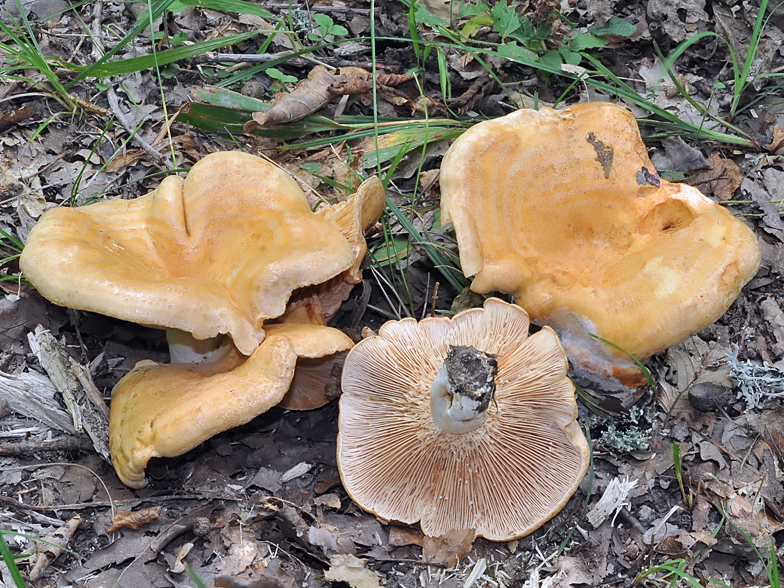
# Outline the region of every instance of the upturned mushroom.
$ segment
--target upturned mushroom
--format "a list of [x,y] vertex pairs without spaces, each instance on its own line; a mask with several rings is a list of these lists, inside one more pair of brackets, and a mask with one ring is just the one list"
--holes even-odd
[[506,541],[529,534],[559,512],[576,490],[588,467],[590,449],[575,419],[577,411],[573,385],[567,376],[567,359],[554,331],[547,327],[528,337],[529,318],[522,308],[491,297],[481,309],[470,309],[450,318],[405,319],[384,324],[376,335],[359,342],[349,353],[343,369],[337,456],[342,481],[351,498],[361,507],[383,519],[412,524],[419,521],[424,534],[437,537],[453,530],[473,529],[477,535],[495,541]]
[[290,390],[299,358],[320,358],[345,351],[354,344],[342,331],[324,325],[275,325],[269,329],[266,338],[250,357],[244,357],[233,345],[221,359],[197,364],[162,364],[150,361],[139,362],[113,389],[110,416],[110,447],[116,472],[123,483],[135,489],[146,486],[144,471],[151,457],[173,457],[182,455],[216,434],[246,423],[278,404]]
[[[294,376],[284,369],[290,354],[309,359],[344,351],[353,346],[350,338],[324,324],[361,276],[358,267],[365,250],[363,230],[380,215],[385,197],[378,178],[369,179],[348,202],[314,215],[298,185],[286,174],[261,159],[237,152],[210,154],[195,165],[185,180],[173,176],[164,180],[156,191],[134,200],[114,200],[76,209],[60,208],[48,211],[30,233],[20,264],[26,276],[43,295],[55,303],[166,329],[173,362],[187,364],[176,368],[143,362],[115,389],[111,412],[110,435],[115,467],[125,482],[137,488],[144,484],[143,469],[151,455],[178,455],[218,432],[251,419],[281,400]],[[269,327],[269,321],[287,314],[289,323],[296,323],[295,308],[301,298],[313,298],[319,316],[300,328]],[[260,350],[268,330],[277,329],[277,343]],[[279,356],[280,366],[266,360],[273,352]],[[315,404],[306,398],[297,405],[306,408]],[[234,413],[220,407],[225,402],[232,402]],[[323,344],[314,346],[314,329]],[[164,434],[154,424],[167,422]],[[288,353],[279,341],[289,340]]]
[[[585,103],[562,109],[520,110],[498,119],[478,123],[453,143],[441,166],[442,223],[454,225],[464,275],[474,276],[471,289],[479,294],[497,291],[513,294],[535,323],[552,326],[558,333],[577,374],[609,390],[633,389],[645,382],[641,372],[627,354],[644,358],[673,345],[721,317],[756,272],[762,255],[752,230],[690,185],[669,183],[659,177],[647,154],[632,113],[611,103]],[[593,334],[623,349],[607,345]]]

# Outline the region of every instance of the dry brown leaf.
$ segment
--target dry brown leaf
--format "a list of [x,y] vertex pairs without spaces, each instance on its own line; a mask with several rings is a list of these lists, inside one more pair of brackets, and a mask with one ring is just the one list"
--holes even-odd
[[[329,91],[335,95],[358,94],[362,94],[368,92],[372,92],[373,86],[373,82],[372,73],[361,68],[347,67],[336,70],[335,80],[329,87]],[[378,87],[394,87],[414,79],[413,74],[378,74],[376,79]]]
[[111,533],[122,528],[136,529],[151,522],[160,518],[162,508],[157,506],[135,511],[117,510],[116,514],[111,519],[111,524],[106,530],[107,533]]
[[712,168],[699,174],[694,181],[694,185],[699,188],[702,192],[708,196],[715,196],[722,201],[730,200],[744,179],[745,175],[740,172],[740,169],[736,163],[730,159],[726,159],[721,157],[717,151],[708,158],[708,162],[711,164]]
[[228,554],[222,558],[219,567],[220,573],[232,576],[240,574],[253,565],[256,560],[261,558],[261,553],[259,549],[259,545],[253,540],[247,538],[241,542],[236,542],[231,544],[228,549]]
[[306,79],[299,82],[292,92],[278,94],[275,103],[268,110],[253,113],[253,119],[244,126],[245,133],[250,132],[258,127],[270,127],[297,121],[322,108],[333,98],[333,94],[329,92],[329,86],[334,80],[334,76],[323,66],[318,66],[313,68]]
[[176,550],[175,555],[175,561],[171,568],[172,573],[178,574],[186,571],[184,559],[192,549],[194,546],[194,544],[189,542],[182,545]]
[[457,111],[460,114],[464,114],[475,107],[494,87],[495,81],[488,75],[483,75],[475,80],[468,89],[459,96],[447,101],[450,108]]
[[349,554],[340,554],[330,557],[330,567],[324,574],[324,578],[331,582],[345,582],[353,588],[381,588],[377,574],[373,571],[365,567],[367,560],[358,558]]
[[773,138],[771,144],[769,148],[772,153],[778,155],[784,154],[784,132],[781,127],[779,123],[776,123],[773,130]]
[[141,160],[145,157],[145,152],[140,149],[125,150],[121,155],[109,162],[105,170],[108,173],[115,173],[123,171],[127,167]]
[[423,545],[423,560],[428,563],[438,564],[442,563],[447,565],[447,567],[453,567],[470,553],[475,536],[475,529],[461,529],[459,530],[453,530],[446,534],[436,537],[425,537]]
[[[766,513],[760,490],[764,480],[760,480],[758,484],[752,484],[738,491],[738,493],[730,498],[725,511],[729,519],[733,524],[726,529],[728,533],[737,543],[746,544],[746,538],[742,533],[751,538],[757,548],[766,549],[769,545],[769,538],[778,526],[775,520],[771,519]],[[747,496],[738,495],[742,492]]]
[[370,78],[370,73],[360,68],[352,67],[341,68],[332,73],[324,66],[318,65],[311,70],[307,78],[299,82],[292,92],[278,94],[275,103],[267,110],[253,113],[253,119],[245,124],[244,131],[248,133],[259,127],[272,127],[300,120],[322,108],[341,92],[332,91],[333,85],[357,85],[364,77]]
[[727,350],[716,342],[708,343],[695,335],[682,343],[668,350],[666,364],[674,370],[678,381],[675,385],[670,385],[662,376],[658,380],[659,388],[657,398],[659,405],[671,416],[678,418],[688,417],[690,408],[687,392],[689,388],[708,369],[715,368],[727,364]]
[[[747,418],[747,422],[755,431],[761,435],[763,439],[771,448],[775,448],[776,453],[779,455],[784,454],[784,408],[777,406],[776,408],[758,413],[749,411]],[[760,462],[764,462],[764,459],[760,458]]]
[[417,532],[409,529],[393,526],[389,527],[389,546],[399,546],[412,545],[423,546],[424,542],[423,536]]
[[559,577],[559,581],[556,585],[560,588],[566,588],[577,585],[595,585],[601,582],[602,578],[597,578],[597,575],[591,572],[583,559],[578,557],[566,557],[562,556],[557,561],[558,569],[554,575]]

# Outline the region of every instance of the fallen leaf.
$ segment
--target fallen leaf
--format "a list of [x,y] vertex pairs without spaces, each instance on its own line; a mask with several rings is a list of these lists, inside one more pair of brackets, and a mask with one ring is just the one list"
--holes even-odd
[[175,561],[171,568],[171,572],[177,574],[184,572],[186,568],[185,567],[184,559],[191,550],[195,544],[189,542],[180,546],[177,551],[175,555]]
[[621,508],[629,503],[629,492],[639,483],[636,479],[630,481],[627,475],[623,480],[619,477],[614,478],[607,487],[604,493],[592,510],[588,512],[586,517],[593,527],[597,528],[610,516],[619,512]]
[[157,506],[135,511],[117,510],[116,514],[111,519],[111,525],[105,530],[108,534],[123,528],[136,529],[151,522],[160,518],[162,508]]
[[693,184],[707,196],[714,196],[723,202],[731,199],[736,191],[740,186],[745,176],[741,172],[739,167],[733,160],[722,158],[718,152],[714,152],[707,160],[712,168],[701,173],[694,179]]
[[779,215],[779,203],[772,203],[770,193],[757,181],[753,181],[748,177],[743,180],[741,185],[741,189],[748,193],[752,200],[759,206],[763,213],[761,225],[762,230],[776,237],[779,241],[784,242],[784,224]]
[[712,164],[707,161],[699,150],[687,145],[683,139],[677,136],[662,138],[662,145],[664,146],[666,155],[662,156],[660,152],[655,153],[652,159],[654,163],[659,170],[675,170],[687,174],[700,170],[711,170]]
[[392,526],[389,530],[389,545],[392,546],[416,545],[421,547],[424,543],[424,537],[419,533],[409,529]]
[[657,403],[671,416],[677,418],[688,418],[690,408],[687,391],[696,382],[710,371],[723,374],[728,371],[727,350],[717,342],[709,343],[694,335],[682,343],[667,350],[667,364],[675,372],[677,380],[675,385],[669,384],[664,377],[658,378],[659,392],[657,396]]
[[336,510],[340,509],[341,505],[340,497],[336,494],[329,493],[318,496],[313,499],[314,504],[321,507]]
[[601,578],[596,578],[588,569],[585,563],[581,558],[575,557],[568,557],[562,556],[557,559],[558,569],[555,575],[559,578],[555,585],[559,588],[567,588],[577,585],[595,585],[601,582]]
[[340,535],[338,529],[334,528],[311,526],[308,531],[307,541],[310,545],[319,547],[327,554],[335,553],[342,554],[356,554],[356,548],[351,539]]
[[245,124],[244,131],[248,133],[259,127],[270,127],[298,121],[325,106],[334,96],[329,90],[329,86],[334,80],[334,76],[323,66],[318,66],[313,68],[306,79],[299,82],[292,92],[278,94],[275,103],[267,110],[253,113],[253,119]]
[[779,123],[776,123],[773,130],[773,138],[769,148],[772,154],[781,155],[784,151],[784,132],[781,127]]
[[233,576],[235,576],[243,572],[255,562],[260,556],[259,547],[254,540],[244,540],[240,543],[232,543],[228,550],[228,555],[223,558],[218,567],[221,573]]
[[[372,73],[361,68],[349,67],[347,68],[341,68],[336,71],[335,81],[330,84],[329,91],[336,95],[346,95],[361,94],[373,91],[373,80]],[[376,81],[378,87],[393,87],[414,80],[413,74],[389,74],[381,73],[377,74]]]
[[461,529],[459,530],[453,530],[446,534],[436,537],[425,537],[423,547],[423,560],[428,563],[438,564],[442,563],[447,565],[447,567],[453,567],[470,553],[475,536],[475,529]]
[[253,113],[253,119],[244,125],[244,131],[248,133],[259,127],[272,127],[298,121],[319,110],[340,93],[332,89],[334,85],[358,85],[363,82],[351,80],[370,78],[370,72],[357,67],[346,67],[330,72],[326,67],[319,65],[312,69],[305,80],[301,80],[291,92],[279,93],[274,103],[269,109]]
[[381,588],[377,574],[373,571],[365,567],[367,560],[358,558],[353,555],[347,554],[333,555],[330,559],[330,567],[324,574],[325,579],[332,582],[346,582],[353,588]]

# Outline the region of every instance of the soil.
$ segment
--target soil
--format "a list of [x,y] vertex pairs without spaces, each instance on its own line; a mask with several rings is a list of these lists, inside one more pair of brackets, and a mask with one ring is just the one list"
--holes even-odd
[[[767,585],[781,545],[784,516],[784,412],[778,399],[784,394],[784,263],[784,227],[779,212],[784,186],[784,90],[773,78],[756,80],[744,94],[733,124],[753,139],[756,148],[702,140],[665,138],[658,127],[642,127],[650,153],[662,177],[684,179],[727,208],[756,232],[764,254],[761,269],[722,318],[684,342],[645,361],[656,382],[655,389],[624,396],[589,387],[580,394],[580,421],[593,442],[592,467],[575,495],[555,517],[524,539],[496,544],[460,531],[438,538],[424,537],[416,526],[384,523],[357,507],[342,488],[336,461],[338,402],[310,411],[271,410],[246,425],[216,436],[183,456],[149,462],[147,488],[129,490],[85,437],[67,434],[17,407],[3,405],[0,418],[0,526],[13,554],[37,549],[38,555],[18,562],[30,586],[146,587],[214,586],[279,588],[336,586],[467,587],[686,585],[684,574],[705,586],[711,580],[733,586]],[[82,79],[67,90],[81,101],[76,114],[67,114],[38,72],[27,70],[28,78],[0,78],[0,229],[22,241],[46,208],[143,195],[156,187],[166,167],[188,168],[207,153],[238,148],[272,158],[330,201],[345,195],[308,172],[340,182],[351,175],[347,146],[294,148],[297,138],[211,131],[185,122],[195,91],[246,69],[202,55],[163,68],[101,79]],[[724,36],[743,62],[759,3],[728,0],[564,1],[559,5],[544,0],[520,2],[516,12],[555,29],[542,46],[563,46],[571,31],[566,20],[585,28],[619,18],[637,27],[633,35],[608,35],[606,46],[592,50],[612,72],[662,107],[686,119],[696,112],[672,86],[656,89],[657,47],[666,56],[685,39],[704,30]],[[108,404],[114,384],[140,360],[169,361],[162,331],[52,305],[24,281],[0,281],[0,370],[10,376],[46,374],[30,347],[28,336],[39,325],[51,332],[77,363],[85,365]],[[449,310],[459,294],[416,246],[395,269],[368,270],[332,322],[358,340],[364,327],[374,330],[408,304],[417,316]],[[500,87],[526,103],[610,99],[591,86],[568,82],[510,62],[491,62],[499,80],[484,79],[482,68],[468,54],[452,51],[446,58],[455,114],[477,118],[505,115],[517,107]],[[113,45],[147,6],[90,2],[68,11],[64,0],[38,0],[23,4],[43,54],[83,65],[96,61],[99,44]],[[448,250],[455,250],[453,234],[433,228],[438,197],[437,173],[447,140],[407,154],[393,175],[389,196],[397,205],[411,208],[410,194],[417,193],[417,222]],[[716,37],[707,37],[684,52],[677,64],[678,79],[694,99],[725,117],[732,100],[727,46]],[[155,32],[195,42],[264,27],[257,17],[241,17],[205,8],[180,6]],[[389,74],[403,74],[418,62],[410,38],[407,10],[401,3],[378,2],[376,58]],[[752,73],[781,72],[784,67],[784,9],[777,8],[763,33]],[[392,77],[378,104],[379,116],[423,117],[415,84]],[[369,35],[368,2],[352,1],[313,8],[358,38]],[[319,52],[318,59],[366,64],[371,59],[369,41],[339,54],[340,45]],[[274,79],[258,72],[230,88],[269,101]],[[341,103],[346,115],[372,115],[368,94],[353,94]],[[439,104],[441,84],[435,56],[425,63],[426,92]],[[384,281],[405,275],[411,287],[407,304],[397,303]],[[285,74],[304,80],[313,64],[302,60],[276,66]],[[218,50],[240,54],[258,53],[263,35]],[[150,53],[149,29],[137,37],[124,58]],[[14,1],[0,5],[0,21],[20,17]],[[483,24],[478,38],[498,42],[500,33]],[[185,114],[171,125],[171,150],[163,121],[179,111]],[[0,586],[14,585],[6,565],[0,562]],[[67,548],[61,553],[31,538],[59,541]],[[334,116],[339,100],[329,99],[319,114]],[[279,34],[267,50],[286,51],[287,41]],[[12,258],[0,266],[8,277],[19,273]],[[309,23],[307,10],[296,10],[291,19]],[[436,39],[432,28],[422,25],[420,39]],[[66,83],[74,75],[55,65],[55,73]],[[16,63],[0,46],[0,63]],[[4,238],[0,258],[14,253]],[[370,249],[383,238],[370,232]],[[616,497],[604,511],[600,498]],[[129,139],[128,129],[139,128],[138,139]],[[445,5],[426,1],[435,13]]]

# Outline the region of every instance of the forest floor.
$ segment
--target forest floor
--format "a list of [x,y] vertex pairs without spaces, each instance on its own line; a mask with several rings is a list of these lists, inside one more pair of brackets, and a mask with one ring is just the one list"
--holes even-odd
[[[174,459],[154,459],[147,469],[149,484],[139,491],[124,486],[88,440],[39,421],[35,410],[4,400],[0,416],[0,534],[14,556],[37,549],[32,558],[15,558],[28,586],[149,587],[214,586],[280,588],[331,586],[386,587],[723,586],[778,585],[778,549],[784,542],[784,412],[777,398],[784,395],[784,223],[779,214],[784,191],[784,8],[751,0],[526,1],[485,5],[426,0],[410,10],[403,1],[319,0],[318,5],[217,2],[69,3],[64,0],[3,1],[0,10],[0,171],[0,378],[9,383],[26,374],[45,374],[27,338],[41,324],[90,372],[108,404],[114,384],[140,360],[169,361],[164,332],[54,305],[19,277],[17,254],[37,220],[50,207],[145,195],[168,173],[184,172],[208,153],[237,149],[269,157],[330,203],[344,198],[352,178],[381,168],[390,199],[439,250],[456,253],[454,234],[438,225],[438,168],[451,141],[473,122],[525,108],[613,100],[633,110],[660,176],[693,184],[752,228],[762,247],[762,267],[722,318],[675,347],[645,360],[656,386],[628,397],[589,387],[580,398],[579,420],[592,440],[592,464],[583,484],[559,514],[526,538],[498,544],[463,533],[425,538],[416,526],[386,524],[354,505],[341,485],[336,459],[338,402],[310,411],[273,410]],[[358,340],[363,327],[375,330],[388,319],[449,310],[461,283],[435,264],[416,236],[388,209],[368,239],[370,251],[364,277],[331,323]],[[359,90],[331,95],[320,86],[287,116],[303,120],[243,132],[243,125],[285,86],[290,92],[319,64],[377,70],[385,78],[375,94],[361,72],[348,75]],[[159,67],[152,58],[150,27],[133,27],[159,8],[152,27]],[[595,505],[609,489],[615,506],[599,515]],[[20,584],[0,561],[0,587]],[[59,555],[33,538],[58,539],[66,547]],[[385,125],[377,147],[373,130],[374,112]],[[732,384],[716,387],[716,373]],[[377,46],[371,53],[371,23]],[[117,55],[101,60],[116,45]]]

